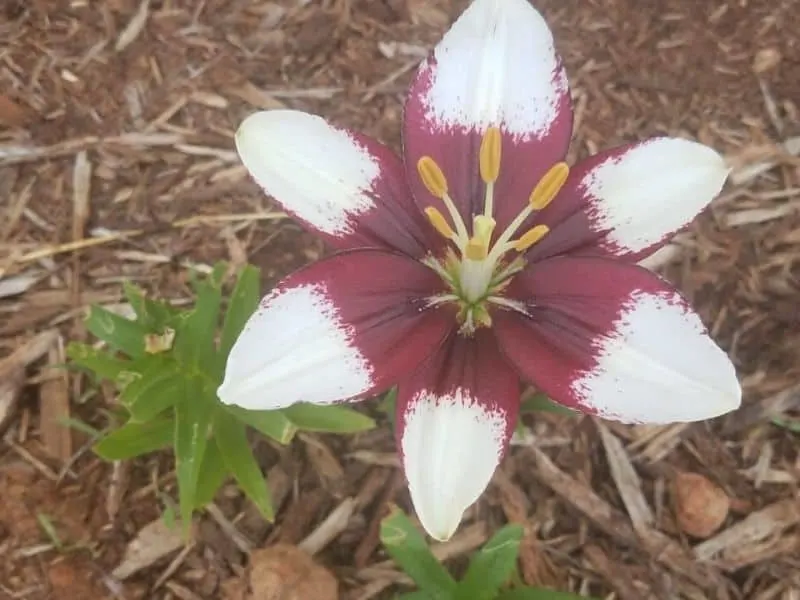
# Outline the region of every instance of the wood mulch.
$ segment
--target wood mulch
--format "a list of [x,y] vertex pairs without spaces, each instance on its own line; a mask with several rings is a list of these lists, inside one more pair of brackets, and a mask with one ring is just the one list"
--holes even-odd
[[[279,511],[275,524],[265,523],[231,484],[196,521],[193,542],[185,547],[159,528],[158,517],[175,488],[170,458],[158,455],[130,463],[106,464],[92,456],[85,435],[63,427],[64,418],[102,425],[108,389],[90,389],[85,378],[58,369],[67,341],[88,339],[81,319],[90,303],[119,304],[122,280],[134,281],[162,297],[186,302],[188,267],[207,269],[216,259],[262,267],[266,285],[325,252],[320,243],[286,219],[249,181],[233,150],[232,133],[246,113],[280,106],[312,111],[398,146],[403,91],[415,66],[465,4],[463,0],[128,0],[58,2],[10,0],[0,5],[0,383],[0,599],[246,598],[231,582],[248,577],[248,553],[277,543],[301,546],[337,576],[342,599],[386,598],[409,583],[379,548],[376,525],[390,503],[410,508],[388,426],[356,437],[302,436],[289,448],[258,445]],[[800,48],[796,0],[662,0],[539,0],[567,63],[578,113],[572,157],[657,133],[691,136],[720,149],[733,167],[730,183],[710,210],[650,261],[686,293],[738,366],[745,393],[744,408],[715,422],[661,427],[627,426],[553,414],[527,415],[530,436],[519,441],[453,540],[435,549],[454,569],[499,526],[509,521],[526,525],[520,568],[526,582],[610,598],[790,600],[800,597],[800,438],[777,422],[800,418]]]

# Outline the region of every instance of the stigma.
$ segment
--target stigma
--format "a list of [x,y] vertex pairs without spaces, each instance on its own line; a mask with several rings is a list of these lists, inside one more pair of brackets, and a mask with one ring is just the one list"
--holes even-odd
[[517,216],[498,234],[494,216],[495,186],[501,172],[502,156],[502,136],[498,127],[489,127],[482,136],[479,154],[479,172],[484,185],[483,212],[469,216],[472,222],[466,223],[450,194],[446,175],[431,156],[423,156],[417,163],[418,174],[426,189],[441,202],[441,206],[428,206],[424,211],[433,228],[451,244],[444,259],[429,256],[422,261],[441,275],[451,289],[450,297],[457,298],[460,306],[459,317],[463,332],[469,334],[479,326],[491,326],[491,318],[485,304],[500,296],[509,279],[525,266],[524,253],[549,233],[549,228],[542,223],[520,232],[529,217],[547,207],[556,197],[566,181],[569,171],[567,164],[561,161],[551,167],[533,189]]

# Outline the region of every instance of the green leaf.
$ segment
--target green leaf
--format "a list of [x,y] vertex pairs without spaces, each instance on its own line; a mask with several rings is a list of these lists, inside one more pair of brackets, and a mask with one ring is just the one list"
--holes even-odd
[[522,399],[521,413],[536,412],[549,412],[559,414],[572,415],[576,415],[576,411],[570,409],[553,401],[546,395],[539,392],[535,392]]
[[138,321],[150,332],[155,332],[159,333],[172,322],[180,310],[170,306],[167,302],[148,299],[145,292],[139,287],[127,281],[123,283],[123,292],[135,313]]
[[423,590],[417,590],[417,591],[401,594],[396,597],[396,600],[434,600],[439,597]]
[[175,354],[183,363],[189,366],[197,367],[202,371],[211,373],[212,378],[216,379],[221,376],[222,371],[217,359],[215,345],[215,336],[218,324],[221,301],[221,287],[210,277],[197,284],[197,296],[195,305],[188,313],[184,314],[176,325]]
[[218,411],[214,425],[215,439],[227,467],[248,497],[252,500],[266,520],[270,521],[274,520],[274,513],[266,481],[248,443],[246,430],[245,426],[232,415],[223,411]]
[[79,419],[70,417],[61,417],[56,421],[62,426],[71,428],[84,434],[91,438],[95,438],[96,439],[103,435],[103,433],[90,425]]
[[340,405],[317,405],[302,403],[298,403],[282,410],[289,420],[301,430],[336,433],[351,433],[368,430],[375,427],[374,420],[350,408]]
[[405,514],[398,509],[393,509],[392,513],[382,520],[380,528],[380,538],[388,553],[417,584],[421,589],[429,593],[432,599],[450,599],[456,588],[456,583],[439,561],[434,557],[426,543],[424,538]]
[[250,265],[245,265],[239,274],[236,284],[230,296],[222,330],[220,346],[220,354],[223,358],[227,358],[234,343],[250,316],[254,313],[258,306],[260,298],[260,270]]
[[140,357],[145,354],[145,337],[148,332],[140,323],[127,319],[98,306],[91,306],[86,321],[86,327],[94,336],[107,343],[109,347],[134,358]]
[[516,568],[520,541],[523,534],[523,528],[517,525],[509,525],[499,530],[471,560],[467,572],[458,586],[455,598],[459,600],[493,600],[500,589],[507,581]]
[[94,374],[97,378],[114,382],[118,381],[120,374],[131,369],[131,361],[117,358],[107,351],[95,348],[89,345],[80,343],[73,342],[67,345],[66,351],[67,357],[71,359],[73,364]]
[[591,598],[567,592],[561,592],[555,591],[545,588],[519,588],[504,592],[497,596],[494,600],[591,600]]
[[203,463],[201,469],[201,477],[199,478],[195,496],[195,509],[200,509],[212,502],[217,492],[227,477],[228,471],[215,438],[212,437],[209,441],[203,459]]
[[185,375],[178,371],[177,364],[165,355],[156,355],[149,358],[149,367],[145,369],[141,376],[131,382],[125,387],[120,396],[121,401],[137,421],[147,421],[154,418],[178,401]]
[[236,406],[225,406],[226,410],[240,421],[279,443],[285,445],[291,442],[298,428],[289,420],[282,410],[259,411],[253,410],[249,410]]
[[94,446],[94,452],[106,460],[123,460],[139,456],[162,449],[171,445],[175,426],[172,419],[163,418],[145,423],[135,422],[129,422],[109,434]]
[[800,433],[800,420],[794,419],[786,419],[777,417],[772,419],[772,423],[777,426],[785,429],[794,433]]
[[202,470],[204,455],[208,442],[209,428],[217,405],[208,398],[202,382],[199,378],[191,378],[184,383],[181,396],[175,406],[175,417],[174,444],[179,497],[180,515],[184,527],[188,527],[191,521],[191,517],[196,501],[198,483]]

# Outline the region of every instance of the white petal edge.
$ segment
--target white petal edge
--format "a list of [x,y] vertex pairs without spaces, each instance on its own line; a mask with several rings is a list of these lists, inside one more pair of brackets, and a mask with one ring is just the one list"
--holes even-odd
[[374,202],[368,193],[381,173],[380,163],[368,150],[345,131],[333,127],[320,117],[299,111],[285,110],[273,110],[253,113],[243,121],[236,133],[235,142],[241,160],[256,182],[288,210],[317,229],[330,235],[340,236],[352,233],[356,218],[374,207]]
[[278,289],[263,300],[259,308],[251,317],[230,352],[223,383],[218,389],[218,396],[223,403],[261,410],[284,408],[299,401],[320,404],[328,404],[361,394],[373,386],[372,366],[353,344],[351,327],[341,322],[335,305],[326,294],[323,286],[309,284],[287,289]]
[[526,0],[475,0],[459,17],[434,50],[435,61],[423,64],[421,76],[429,78],[430,86],[423,99],[427,120],[441,127],[463,127],[481,129],[502,123],[506,132],[524,139],[544,137],[558,117],[559,102],[568,91],[568,83],[555,51],[552,33],[540,13]]
[[613,325],[611,333],[596,341],[595,348],[598,359],[595,368],[573,381],[572,391],[601,417],[631,423],[663,424],[698,421],[713,418],[738,408],[741,401],[741,390],[733,365],[727,356],[708,336],[698,316],[675,294],[647,294],[639,292],[632,295]]
[[589,197],[588,214],[594,229],[609,232],[603,242],[609,251],[640,252],[685,226],[719,194],[730,171],[723,158],[715,150],[696,142],[675,138],[656,138],[635,146],[620,156],[610,158],[598,165],[586,174],[579,185]]
[[468,391],[460,388],[450,395],[438,396],[423,390],[417,393],[406,409],[401,444],[405,472],[408,480],[410,494],[418,517],[425,530],[436,540],[445,541],[454,534],[466,509],[476,501],[488,485],[501,458],[505,446],[506,416],[499,410],[490,410],[477,403]]

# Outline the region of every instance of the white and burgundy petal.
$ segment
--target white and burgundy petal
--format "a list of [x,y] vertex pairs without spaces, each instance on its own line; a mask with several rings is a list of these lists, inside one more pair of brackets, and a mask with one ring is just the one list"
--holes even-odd
[[430,226],[416,208],[406,181],[402,161],[386,147],[373,139],[333,126],[320,117],[299,111],[285,110],[256,112],[245,119],[236,133],[236,147],[242,161],[257,183],[280,203],[286,211],[326,239],[334,248],[379,247],[397,250],[415,257],[423,256],[429,246]]
[[431,270],[404,256],[377,250],[355,250],[342,253],[316,263],[289,276],[264,298],[231,350],[218,396],[225,403],[252,409],[277,409],[299,402],[326,404],[355,398],[388,388],[407,375],[438,348],[453,326],[454,314],[448,307],[428,308],[425,299],[441,290],[441,281]]
[[458,527],[464,512],[484,491],[507,448],[519,412],[520,394],[519,378],[499,352],[490,330],[482,329],[472,338],[455,335],[409,379],[400,383],[397,401],[397,421],[399,446],[413,504],[423,526],[432,537],[440,541],[449,539]]
[[531,266],[511,283],[508,292],[525,306],[525,315],[512,311],[494,311],[493,317],[500,347],[522,376],[555,400],[569,407],[605,418],[631,423],[656,423],[689,422],[712,418],[736,409],[741,402],[741,391],[732,362],[709,336],[701,321],[675,289],[644,268],[600,257],[565,257],[547,260]]
[[531,250],[531,258],[537,259],[571,250],[638,261],[656,251],[673,235],[692,221],[720,192],[730,171],[723,158],[714,150],[702,144],[684,139],[662,137],[614,149],[594,155],[576,165],[558,196],[536,221],[550,225],[551,233]]
[[563,160],[571,137],[572,111],[567,79],[561,60],[555,51],[553,37],[545,21],[528,0],[475,0],[462,14],[419,68],[406,99],[404,119],[404,150],[409,179],[418,202],[423,208],[437,202],[421,183],[415,167],[421,156],[430,156],[439,165],[448,181],[450,194],[467,222],[471,224],[471,215],[483,211],[484,185],[479,174],[479,150],[483,134],[490,126],[499,128],[502,135],[502,153],[499,178],[495,185],[496,213],[499,228],[503,227],[519,212],[542,175],[557,162]]

